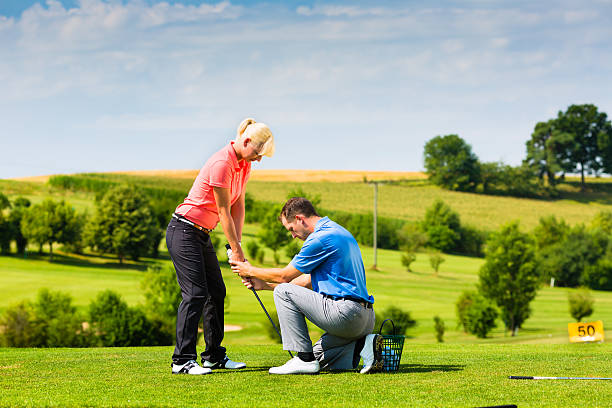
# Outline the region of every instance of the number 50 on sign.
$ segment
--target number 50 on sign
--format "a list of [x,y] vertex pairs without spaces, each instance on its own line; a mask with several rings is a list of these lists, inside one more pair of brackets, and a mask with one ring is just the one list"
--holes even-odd
[[568,325],[569,339],[571,343],[584,342],[603,342],[604,338],[603,321],[595,321],[597,322],[579,323],[569,323]]

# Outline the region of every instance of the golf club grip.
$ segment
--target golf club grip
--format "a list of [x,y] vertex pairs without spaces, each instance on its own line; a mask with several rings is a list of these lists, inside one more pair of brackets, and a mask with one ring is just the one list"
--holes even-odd
[[509,379],[529,380],[533,380],[535,378],[532,376],[509,376]]

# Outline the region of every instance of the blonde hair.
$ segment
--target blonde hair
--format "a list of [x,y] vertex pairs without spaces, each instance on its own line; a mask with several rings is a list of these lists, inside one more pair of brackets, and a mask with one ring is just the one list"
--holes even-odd
[[253,118],[247,118],[242,121],[238,127],[236,141],[240,140],[247,137],[251,139],[259,148],[259,154],[262,156],[272,157],[275,150],[274,137],[268,126],[262,123],[257,123]]

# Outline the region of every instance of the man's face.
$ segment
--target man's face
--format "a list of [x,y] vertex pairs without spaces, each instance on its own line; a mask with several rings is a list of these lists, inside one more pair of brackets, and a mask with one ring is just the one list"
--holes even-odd
[[297,214],[294,219],[290,222],[284,217],[281,218],[282,223],[285,228],[290,232],[293,238],[297,238],[304,241],[310,234],[304,221],[304,216]]

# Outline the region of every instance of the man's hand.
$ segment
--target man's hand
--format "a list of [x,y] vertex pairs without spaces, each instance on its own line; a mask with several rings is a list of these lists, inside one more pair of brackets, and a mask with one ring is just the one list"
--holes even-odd
[[272,288],[269,284],[257,278],[252,277],[250,278],[242,278],[242,281],[244,285],[245,286],[249,289],[254,289],[255,291],[264,290],[271,290]]
[[250,274],[250,270],[251,266],[249,262],[245,260],[244,262],[235,258],[229,260],[231,267],[232,271],[240,276],[240,277],[245,278],[249,278],[253,275]]

